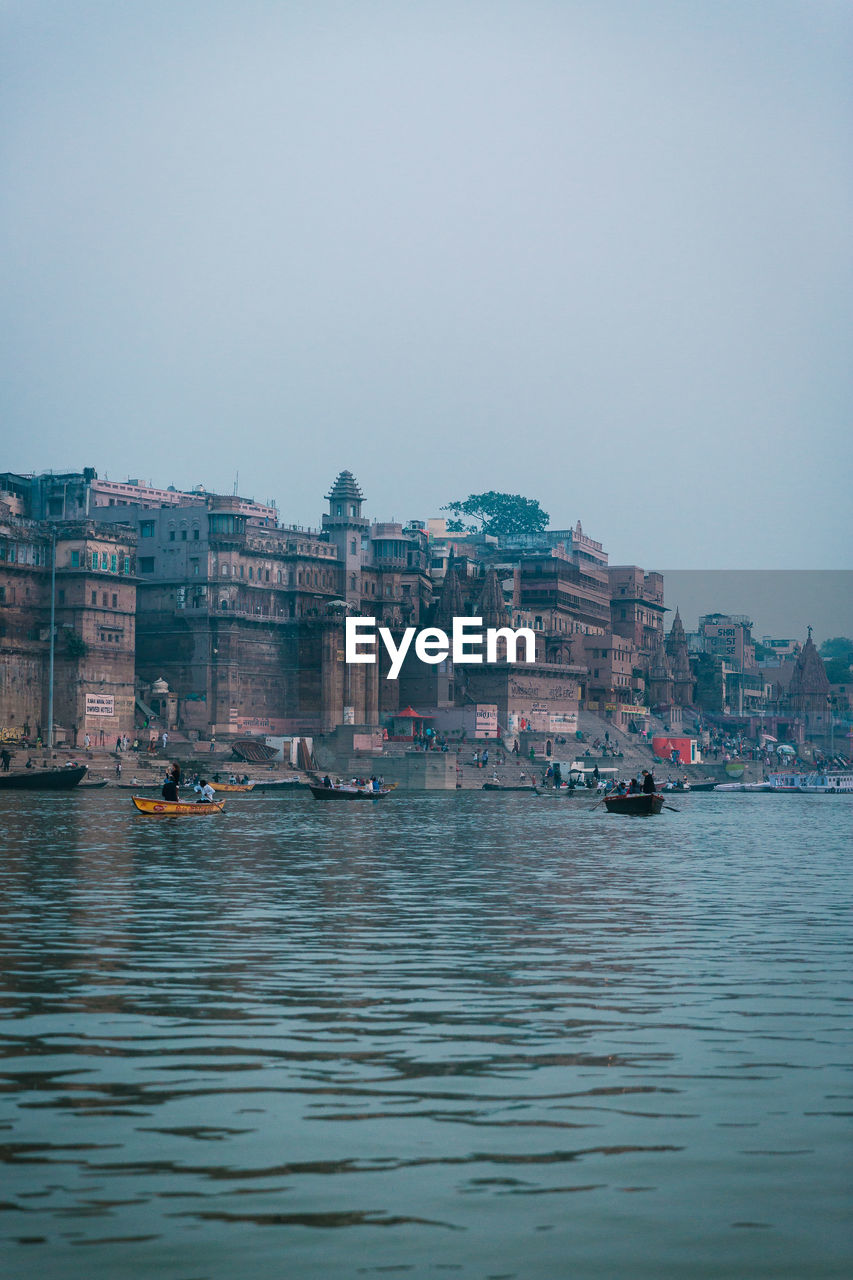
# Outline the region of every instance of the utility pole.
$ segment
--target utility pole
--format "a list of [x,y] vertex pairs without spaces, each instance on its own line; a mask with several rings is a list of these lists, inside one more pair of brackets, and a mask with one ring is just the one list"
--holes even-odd
[[48,751],[52,752],[53,745],[54,695],[55,632],[55,590],[56,568],[56,525],[51,527],[51,595],[50,628],[49,673],[49,692],[47,741]]

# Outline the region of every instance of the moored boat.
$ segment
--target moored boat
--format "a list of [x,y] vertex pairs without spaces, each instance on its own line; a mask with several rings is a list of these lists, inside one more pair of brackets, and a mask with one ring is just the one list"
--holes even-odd
[[299,777],[286,777],[265,779],[261,778],[251,779],[254,789],[258,791],[268,791],[291,792],[308,790],[310,784]]
[[614,795],[604,796],[604,802],[607,812],[631,816],[652,816],[660,813],[664,804],[664,795],[657,793],[640,793],[638,794]]
[[311,785],[310,789],[315,799],[328,800],[369,800],[381,798],[389,794],[392,788],[384,787],[377,789],[370,787],[362,787],[350,785],[335,785],[330,787]]
[[134,805],[139,812],[147,815],[164,816],[210,816],[215,813],[223,812],[225,805],[225,801],[211,802],[169,801],[135,795],[131,797]]
[[513,792],[526,792],[538,794],[538,788],[533,784],[505,784],[493,782],[488,782],[483,784],[482,789],[488,791]]
[[100,789],[106,787],[108,784],[108,779],[104,778],[98,778],[96,779],[87,779],[78,783],[78,790]]
[[34,768],[18,772],[0,773],[0,789],[10,790],[45,791],[65,791],[76,787],[87,773],[88,765],[47,769]]
[[253,791],[255,785],[254,781],[244,784],[211,782],[210,785],[215,792],[242,793]]

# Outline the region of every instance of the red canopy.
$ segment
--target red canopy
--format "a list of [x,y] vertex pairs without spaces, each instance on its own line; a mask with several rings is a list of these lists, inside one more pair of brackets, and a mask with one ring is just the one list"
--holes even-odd
[[432,718],[423,716],[417,713],[410,705],[401,711],[394,713],[394,718],[397,719],[403,718],[418,719]]

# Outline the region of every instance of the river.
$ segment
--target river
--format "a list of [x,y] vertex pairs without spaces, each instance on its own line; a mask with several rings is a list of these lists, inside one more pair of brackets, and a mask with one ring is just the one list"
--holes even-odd
[[849,1211],[851,1164],[851,798],[678,794],[660,818],[623,819],[569,800],[516,794],[401,794],[373,803],[320,804],[307,796],[233,796],[224,815],[202,819],[150,819],[133,813],[128,794],[110,790],[65,795],[0,795],[0,933],[2,1041],[0,1240],[5,1279],[248,1280],[389,1276],[503,1280],[845,1278],[853,1272]]

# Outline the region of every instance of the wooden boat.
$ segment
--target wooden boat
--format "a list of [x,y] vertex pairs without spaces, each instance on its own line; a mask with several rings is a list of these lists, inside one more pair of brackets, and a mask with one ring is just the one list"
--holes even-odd
[[87,779],[78,783],[78,790],[99,789],[106,787],[108,784],[108,779],[103,778],[99,779]]
[[690,782],[690,791],[708,792],[717,788],[718,784],[716,781],[710,781],[698,782]]
[[273,778],[267,779],[257,778],[251,780],[254,789],[258,791],[268,791],[291,792],[300,791],[309,789],[310,784],[297,777],[286,777],[284,778]]
[[392,788],[384,787],[377,790],[366,787],[358,787],[350,785],[339,785],[328,787],[311,785],[310,789],[315,799],[328,800],[372,800],[381,798],[389,794]]
[[140,813],[157,816],[210,816],[224,811],[225,801],[206,803],[187,801],[171,801],[134,795],[131,797],[134,805]]
[[532,784],[506,784],[491,782],[483,783],[482,789],[488,791],[513,792],[526,792],[538,794],[538,788]]
[[604,802],[607,812],[632,816],[652,816],[660,813],[664,804],[664,795],[657,793],[645,794],[645,793],[630,795],[612,795],[604,797]]
[[11,790],[43,791],[62,791],[69,790],[77,786],[88,771],[88,766],[83,766],[43,769],[35,767],[20,772],[0,773],[0,789]]
[[253,781],[246,784],[220,783],[212,782],[209,784],[215,792],[243,793],[252,791],[256,785]]

